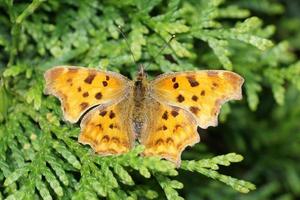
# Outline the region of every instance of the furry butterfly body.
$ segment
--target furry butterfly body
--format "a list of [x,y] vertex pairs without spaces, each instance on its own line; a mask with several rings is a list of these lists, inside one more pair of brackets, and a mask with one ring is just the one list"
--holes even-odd
[[134,145],[136,138],[146,147],[143,153],[146,156],[159,156],[180,165],[182,151],[188,146],[192,146],[200,140],[197,130],[197,126],[204,128],[217,125],[217,118],[222,104],[229,100],[237,100],[242,98],[241,89],[243,78],[233,72],[218,70],[208,70],[184,72],[166,73],[149,82],[142,67],[135,81],[130,80],[120,74],[112,72],[108,72],[78,67],[61,66],[50,69],[45,73],[46,85],[45,93],[54,95],[60,99],[64,113],[64,119],[72,123],[76,123],[83,114],[81,125],[81,132],[79,138],[79,142],[90,145],[96,152],[102,155],[115,155],[128,152]]

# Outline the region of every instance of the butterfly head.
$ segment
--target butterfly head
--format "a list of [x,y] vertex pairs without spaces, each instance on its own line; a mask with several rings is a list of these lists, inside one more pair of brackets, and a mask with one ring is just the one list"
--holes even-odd
[[137,81],[142,81],[146,79],[147,75],[146,75],[144,66],[142,65],[143,64],[139,65],[139,70],[137,74]]

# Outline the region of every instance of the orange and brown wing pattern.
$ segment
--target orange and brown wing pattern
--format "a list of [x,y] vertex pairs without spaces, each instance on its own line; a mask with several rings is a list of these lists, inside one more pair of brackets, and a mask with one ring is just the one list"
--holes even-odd
[[121,75],[113,72],[105,72],[87,68],[77,67],[60,66],[48,70],[45,74],[46,85],[45,92],[47,94],[52,94],[60,99],[64,113],[64,119],[73,123],[77,122],[81,115],[87,110],[93,106],[100,104],[108,103],[113,100],[117,101],[119,99],[125,95],[128,91],[129,83],[128,79]]
[[135,138],[134,133],[132,128],[132,124],[130,124],[130,111],[133,110],[128,108],[129,104],[129,98],[125,98],[117,104],[105,105],[101,105],[95,108],[86,114],[83,119],[81,123],[81,132],[79,138],[79,142],[85,144],[89,144],[93,148],[96,153],[103,155],[115,155],[125,153],[129,151],[133,146]]
[[147,105],[149,105],[146,111],[148,119],[147,123],[144,129],[141,134],[140,141],[145,147],[143,155],[148,156],[159,156],[169,160],[175,163],[179,166],[180,164],[182,151],[187,147],[185,146],[191,146],[199,142],[200,138],[197,132],[197,122],[191,114],[185,110],[181,108],[160,103],[153,99],[151,99]]
[[177,106],[189,111],[196,117],[198,124],[201,128],[206,128],[209,126],[216,126],[218,121],[217,118],[222,104],[229,100],[238,100],[242,98],[241,87],[244,81],[242,77],[235,73],[221,70],[204,70],[202,71],[173,73],[161,75],[152,82],[152,87],[153,97],[161,102],[168,103],[166,104]]

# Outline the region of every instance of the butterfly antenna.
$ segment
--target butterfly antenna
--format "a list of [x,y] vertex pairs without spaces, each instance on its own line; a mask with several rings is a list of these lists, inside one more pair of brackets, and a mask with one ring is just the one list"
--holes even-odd
[[[169,38],[168,42],[165,43],[154,57],[154,58],[161,54],[165,49],[168,45],[169,47],[170,42],[177,36],[173,35],[172,35],[170,39]],[[148,68],[152,63],[149,63],[144,69]]]
[[131,48],[130,47],[128,40],[125,34],[122,30],[122,27],[119,25],[117,26],[119,31],[125,40],[127,48],[129,49],[130,53],[135,64],[137,65],[137,63]]

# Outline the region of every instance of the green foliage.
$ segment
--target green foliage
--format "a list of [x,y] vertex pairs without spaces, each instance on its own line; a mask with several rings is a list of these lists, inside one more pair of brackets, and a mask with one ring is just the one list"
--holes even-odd
[[[225,2],[221,0],[176,0],[164,1],[160,0],[142,1],[137,0],[115,1],[100,1],[96,0],[84,1],[55,0],[49,1],[36,0],[26,1],[0,0],[0,178],[0,199],[97,199],[103,197],[110,199],[184,199],[289,199],[297,199],[300,194],[299,146],[299,126],[300,110],[296,105],[300,103],[300,62],[298,58],[300,29],[297,12],[292,13],[293,19],[283,13],[284,9],[292,10],[291,3],[281,4],[274,0],[253,1],[239,0]],[[223,123],[220,128],[211,128],[207,131],[201,131],[202,143],[184,152],[181,168],[177,169],[172,163],[155,157],[140,157],[143,146],[138,146],[126,155],[101,157],[94,154],[90,148],[77,143],[79,131],[78,125],[73,125],[63,122],[59,103],[56,98],[43,95],[44,80],[43,75],[45,70],[56,65],[68,64],[106,69],[120,72],[132,78],[138,68],[133,62],[125,41],[118,31],[120,25],[128,38],[128,43],[136,60],[147,67],[150,77],[163,72],[202,69],[224,69],[236,71],[245,78],[245,100],[241,103],[223,107],[221,118]],[[245,196],[238,193],[246,193],[256,188],[253,184],[224,174],[234,175],[258,183],[258,189]],[[230,167],[231,163],[240,162],[243,158],[240,154],[232,153],[216,156],[228,152],[238,152],[244,155],[245,161],[236,168]],[[160,55],[156,55],[174,33],[176,37]],[[273,25],[263,21],[264,17],[272,18]]]
[[[108,197],[111,199],[135,199],[140,196],[143,196],[150,199],[157,197],[158,191],[151,188],[151,184],[147,184],[146,179],[154,177],[163,190],[168,199],[182,199],[175,189],[180,189],[184,186],[181,182],[171,179],[179,173],[173,164],[155,157],[149,157],[145,158],[138,155],[143,151],[143,146],[138,146],[129,153],[121,156],[100,157],[92,153],[89,148],[84,148],[75,140],[79,132],[78,128],[57,124],[59,116],[50,111],[52,107],[59,109],[54,100],[44,100],[41,109],[37,112],[33,108],[24,107],[24,104],[18,104],[14,109],[14,115],[9,115],[1,133],[1,157],[0,168],[3,172],[2,179],[6,188],[3,192],[7,199],[32,199],[35,195],[35,189],[41,198],[46,199],[51,199],[55,197],[59,197],[79,199],[87,199],[92,198],[97,199],[97,196]],[[218,174],[216,164],[230,165],[230,162],[237,162],[241,161],[241,156],[234,154],[229,154],[225,156],[220,156],[210,159],[205,159],[197,161],[185,161],[182,165],[182,169],[190,171],[197,171],[209,177],[215,178],[228,184],[238,191],[247,192],[254,188],[253,184],[235,179],[224,175]],[[135,178],[140,182],[144,182],[144,184],[136,185]],[[205,172],[207,167],[211,167],[211,172]],[[76,177],[78,172],[81,178]]]

